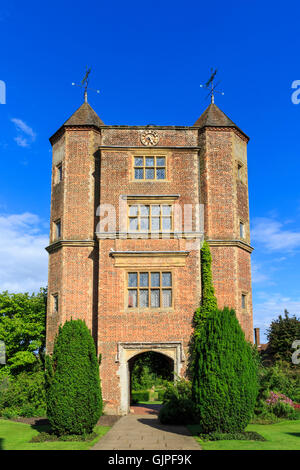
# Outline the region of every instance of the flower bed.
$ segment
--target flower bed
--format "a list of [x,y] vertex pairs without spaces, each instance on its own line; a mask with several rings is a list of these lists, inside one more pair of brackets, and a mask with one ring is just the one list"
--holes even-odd
[[299,413],[298,408],[294,402],[290,398],[283,394],[271,391],[268,398],[266,400],[266,404],[272,414],[279,418],[283,418],[293,420],[297,419],[299,417]]
[[278,403],[279,401],[290,405],[293,406],[294,406],[294,404],[292,400],[285,395],[280,393],[276,393],[272,391],[271,390],[269,397],[266,401],[267,404],[270,405],[274,405]]

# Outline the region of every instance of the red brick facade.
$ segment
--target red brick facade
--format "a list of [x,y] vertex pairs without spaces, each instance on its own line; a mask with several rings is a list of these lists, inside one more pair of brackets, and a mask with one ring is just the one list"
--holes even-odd
[[[47,319],[47,350],[51,352],[58,325],[71,318],[83,318],[91,330],[102,358],[101,373],[103,395],[107,413],[127,413],[129,404],[128,360],[141,351],[154,350],[173,358],[175,372],[184,375],[188,361],[188,346],[192,332],[193,314],[201,299],[200,250],[202,237],[195,224],[195,212],[192,219],[193,224],[183,236],[177,234],[176,220],[168,239],[161,232],[154,239],[144,235],[133,238],[125,233],[121,220],[127,223],[127,208],[126,199],[120,209],[119,200],[122,195],[137,203],[148,204],[168,201],[182,207],[190,204],[193,209],[198,204],[204,204],[204,235],[211,247],[213,262],[213,278],[219,306],[227,305],[235,308],[247,338],[252,341],[252,318],[250,246],[246,149],[248,138],[232,123],[212,126],[208,122],[190,127],[167,127],[105,126],[88,105],[84,104],[51,139],[53,155],[50,243],[49,248],[49,297]],[[152,308],[129,308],[127,301],[127,272],[146,272],[172,272],[172,306]],[[134,180],[133,157],[140,156],[162,156],[166,158],[166,178],[158,181]],[[97,207],[111,204],[116,214],[116,226],[105,228],[98,224]],[[153,145],[143,145],[141,135],[153,130],[158,141]],[[244,238],[240,238],[240,223],[244,223]],[[58,178],[58,165],[62,165],[62,179]],[[59,221],[61,230],[58,238],[55,224]],[[58,295],[58,309],[53,298]],[[242,293],[246,301],[242,309]]]

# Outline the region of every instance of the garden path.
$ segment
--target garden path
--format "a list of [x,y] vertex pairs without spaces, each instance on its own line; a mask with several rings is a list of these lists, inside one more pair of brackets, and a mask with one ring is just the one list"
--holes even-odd
[[[134,407],[134,413],[121,417],[105,436],[100,439],[91,450],[201,450],[200,446],[191,435],[186,427],[181,425],[163,425],[159,423],[157,416],[157,411],[152,414],[146,414],[144,409],[139,410],[139,407]],[[140,412],[143,414],[136,414]]]

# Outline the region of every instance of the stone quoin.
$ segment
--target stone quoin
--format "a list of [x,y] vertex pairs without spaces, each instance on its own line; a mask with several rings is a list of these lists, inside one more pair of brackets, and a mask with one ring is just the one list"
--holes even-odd
[[[100,370],[105,413],[127,414],[130,406],[130,365],[134,357],[146,351],[153,351],[167,356],[177,374],[185,376],[188,360],[188,347],[193,329],[192,321],[194,312],[201,300],[201,274],[200,251],[203,234],[196,226],[197,213],[193,209],[203,204],[204,216],[204,237],[209,243],[212,255],[213,280],[219,307],[233,307],[248,340],[253,341],[251,279],[247,159],[247,145],[249,138],[214,104],[210,104],[193,126],[141,126],[105,125],[86,101],[59,129],[50,139],[53,149],[50,233],[47,323],[47,352],[51,353],[59,325],[72,318],[84,320],[92,332],[98,353],[103,355]],[[183,232],[175,207],[182,209],[183,219],[188,218],[184,208],[192,208],[191,225]],[[151,228],[154,233],[150,238],[147,230]],[[107,217],[107,226],[100,222]]]

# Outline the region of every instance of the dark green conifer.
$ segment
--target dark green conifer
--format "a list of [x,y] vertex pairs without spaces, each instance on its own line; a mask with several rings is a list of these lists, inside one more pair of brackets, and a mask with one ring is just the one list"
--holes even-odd
[[232,432],[244,430],[252,416],[258,391],[257,366],[253,358],[250,344],[245,339],[244,334],[233,310],[226,307],[222,310],[218,310],[207,318],[198,335],[195,342],[196,354],[196,360],[194,366],[193,396],[199,421],[204,432],[218,431],[223,432]]
[[99,369],[94,342],[89,330],[83,320],[72,320],[65,323],[60,329],[55,342],[52,359],[48,358],[46,362],[46,373],[47,385],[46,389],[47,401],[47,415],[53,431],[59,435],[70,434],[88,434],[92,432],[94,427],[102,413],[102,400],[99,373]]
[[203,294],[201,305],[195,314],[195,328],[193,346],[193,372],[192,395],[198,420],[204,433],[215,431],[226,432],[244,431],[252,416],[258,391],[257,366],[253,358],[251,345],[247,342],[234,310],[226,308],[218,310],[212,282],[211,263],[211,257],[209,245],[205,242],[201,251],[202,289]]

